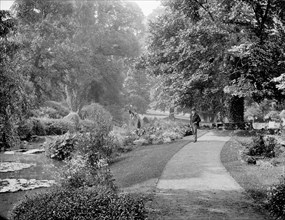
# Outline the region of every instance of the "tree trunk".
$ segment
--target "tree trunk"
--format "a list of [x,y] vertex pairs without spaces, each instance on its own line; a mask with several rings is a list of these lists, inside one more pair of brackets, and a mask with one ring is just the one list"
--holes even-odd
[[244,98],[242,97],[234,96],[232,97],[231,97],[229,105],[229,122],[236,123],[243,123],[244,121]]

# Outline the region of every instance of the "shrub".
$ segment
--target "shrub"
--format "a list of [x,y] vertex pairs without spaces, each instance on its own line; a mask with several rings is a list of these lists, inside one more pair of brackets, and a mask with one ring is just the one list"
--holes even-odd
[[61,170],[60,174],[61,178],[61,185],[65,188],[69,188],[67,189],[86,187],[100,186],[104,186],[114,191],[114,192],[118,189],[115,185],[113,177],[108,166],[107,160],[102,157],[102,156],[98,154],[93,154],[92,152],[86,155],[77,154],[70,160],[66,164]]
[[123,139],[122,141],[122,145],[125,146],[133,145],[133,142],[138,139],[139,139],[139,136],[134,133],[131,133],[131,132],[127,134],[126,135]]
[[48,101],[46,102],[45,103],[46,107],[48,107],[56,110],[59,115],[63,117],[69,114],[70,110],[69,111],[68,107],[64,106],[64,104],[59,102],[53,101]]
[[285,178],[283,177],[282,177],[279,182],[279,183],[272,186],[268,189],[267,196],[267,207],[271,215],[276,217],[276,219],[285,219]]
[[91,132],[83,134],[78,135],[78,139],[79,143],[77,149],[81,154],[86,155],[91,153],[94,154],[98,154],[107,159],[111,157],[114,152],[116,152],[117,145],[113,137],[111,137],[108,133],[107,135],[103,129],[102,131],[95,132]]
[[69,131],[73,132],[75,129],[74,124],[71,122],[66,120],[60,119],[39,118],[38,118],[38,120],[42,123],[45,128],[45,131],[46,135],[61,135],[66,133]]
[[277,149],[277,142],[275,138],[273,137],[267,137],[267,139],[265,141],[265,150],[264,155],[267,157],[275,157],[275,156]]
[[280,115],[279,117],[280,112],[276,111],[271,111],[263,118],[267,120],[269,119],[270,120],[276,121],[280,121]]
[[70,134],[69,132],[64,135],[58,137],[47,146],[46,155],[52,159],[63,160],[72,158],[72,153],[77,152],[83,155],[94,154],[99,154],[102,158],[106,158],[107,160],[111,159],[113,155],[118,151],[119,145],[117,141],[111,136],[105,133],[104,129],[101,133],[100,131],[89,133],[78,133]]
[[41,117],[56,118],[60,118],[61,116],[56,109],[49,107],[41,107],[38,109],[32,110],[31,113],[34,117]]
[[113,121],[117,123],[118,124],[122,124],[124,120],[123,115],[124,112],[123,111],[122,107],[119,105],[114,104],[106,106],[106,108],[110,113],[112,115]]
[[43,125],[39,119],[35,118],[30,118],[18,124],[17,128],[17,132],[20,137],[20,139],[25,140],[29,140],[33,135],[37,135],[42,136],[46,134],[44,125]]
[[109,133],[112,129],[112,117],[110,113],[99,104],[95,103],[93,103],[87,106],[84,106],[80,112],[80,116],[83,120],[86,119],[87,119],[94,122],[95,124],[94,128],[93,129],[94,131],[99,130],[100,130],[101,133],[103,130],[107,133]]
[[254,136],[252,145],[247,146],[245,150],[244,151],[245,154],[251,156],[261,156],[268,157],[270,158],[275,156],[275,148],[277,144],[277,142],[274,137],[269,137],[265,138],[264,136],[260,135],[259,135],[255,137]]
[[114,140],[110,137],[106,137],[102,140],[98,140],[101,136],[96,136],[92,133],[81,134],[79,133],[71,135],[72,134],[67,133],[49,146],[50,147],[47,151],[47,156],[54,158],[52,159],[65,160],[65,166],[61,168],[60,173],[61,178],[62,186],[69,188],[78,188],[87,186],[90,187],[96,185],[103,185],[108,187],[114,190],[116,189],[112,176],[108,167],[108,162],[116,150],[112,141]]
[[162,136],[167,137],[168,137],[173,140],[183,138],[181,137],[185,136],[186,131],[186,127],[185,124],[168,120],[154,120],[156,121],[152,121],[146,126],[144,127],[145,131],[143,134],[144,136],[149,135],[155,135],[158,137]]
[[58,137],[47,146],[46,153],[47,156],[53,159],[59,160],[63,160],[71,158],[71,155],[74,151],[78,143],[78,139],[76,138],[76,134],[70,134],[69,132],[64,135]]
[[125,136],[122,140],[122,145],[124,146],[133,145],[134,141],[139,140],[137,139],[143,140],[146,142],[144,143],[153,144],[157,144],[169,141],[170,138],[170,140],[174,140],[182,138],[185,134],[187,130],[185,124],[168,120],[156,120],[151,119],[150,118],[149,123],[145,124],[143,128],[134,130],[135,131],[128,132],[123,136]]
[[31,119],[27,119],[29,120],[23,121],[19,124],[17,128],[18,134],[20,138],[20,139],[24,140],[25,139],[30,139],[32,135],[33,131],[33,123]]
[[77,130],[79,127],[80,118],[78,114],[74,112],[70,112],[68,115],[63,118],[63,120],[73,124],[74,128]]
[[3,147],[4,150],[17,146],[19,143],[19,137],[17,131],[17,129],[14,123],[8,120],[6,120],[2,125],[0,122],[0,152]]
[[58,219],[99,220],[103,219],[114,220],[128,220],[126,219],[142,220],[147,218],[147,213],[144,204],[143,198],[137,196],[127,195],[118,195],[111,190],[107,189],[104,187],[95,187],[91,188],[84,188],[69,190],[61,188],[55,189],[49,192],[27,197],[18,203],[13,209],[10,214],[10,218],[13,220],[31,220],[29,219],[37,220]]
[[42,107],[41,110],[43,113],[44,114],[43,117],[47,116],[47,117],[56,119],[61,118],[61,114],[55,109],[50,107]]
[[260,135],[258,136],[253,138],[253,145],[249,147],[249,150],[248,155],[253,156],[261,156],[264,152],[265,148],[265,144],[264,139],[262,135]]
[[32,118],[33,124],[32,133],[35,135],[42,136],[46,135],[46,130],[45,126],[41,121],[41,120],[36,118]]
[[86,132],[90,132],[96,130],[97,130],[96,127],[97,124],[94,121],[86,119],[84,120],[80,120],[79,123],[79,131],[83,133]]

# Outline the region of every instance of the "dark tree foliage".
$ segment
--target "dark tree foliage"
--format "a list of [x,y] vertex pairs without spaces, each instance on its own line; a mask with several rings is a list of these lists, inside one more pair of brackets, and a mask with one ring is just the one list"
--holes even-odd
[[[236,40],[236,42],[229,51],[230,62],[227,62],[227,72],[230,76],[229,92],[232,94],[237,94],[252,97],[255,101],[259,102],[266,98],[271,99],[275,99],[280,102],[284,99],[282,93],[276,88],[276,84],[272,80],[273,78],[278,76],[285,71],[285,64],[279,61],[285,60],[283,49],[285,45],[283,40],[276,32],[276,21],[284,22],[284,2],[277,0],[264,0],[262,1],[235,1],[237,2],[224,1],[224,3],[228,9],[228,16],[232,18],[227,20],[227,24],[233,25],[236,29],[236,33],[246,33],[246,35]],[[237,4],[241,4],[244,9],[237,16],[232,16],[235,12]]]
[[13,67],[12,61],[19,47],[19,46],[12,38],[14,34],[15,30],[15,21],[12,17],[8,11],[0,10],[0,123],[1,145],[0,147],[8,148],[13,146],[17,140],[17,133],[15,130],[15,125],[27,112],[29,104],[25,88],[25,83],[23,77],[17,73]]
[[155,75],[160,75],[165,78],[163,86],[164,91],[169,94],[176,104],[182,107],[195,105],[203,111],[209,110],[213,112],[226,112],[224,107],[229,107],[229,118],[237,123],[243,121],[244,105],[240,103],[243,97],[251,97],[258,102],[266,98],[282,101],[283,97],[281,92],[276,87],[276,83],[271,80],[285,72],[284,53],[284,40],[274,32],[277,20],[284,24],[284,2],[280,0],[255,0],[251,1],[243,0],[213,0],[209,1],[199,0],[179,1],[169,0],[164,2],[166,10],[164,14],[150,24],[150,32],[148,52],[140,62],[140,66],[146,67]]

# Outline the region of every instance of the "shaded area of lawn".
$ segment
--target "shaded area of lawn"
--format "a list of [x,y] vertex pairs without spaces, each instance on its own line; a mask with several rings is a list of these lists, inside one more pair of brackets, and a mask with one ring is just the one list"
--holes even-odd
[[187,140],[179,140],[175,142],[170,144],[153,145],[143,146],[138,148],[133,151],[123,155],[119,161],[111,165],[111,170],[116,180],[117,185],[120,187],[128,187],[133,185],[142,183],[152,179],[157,179],[160,177],[163,170],[166,164],[174,154],[180,150],[184,146],[190,142]]
[[[125,154],[121,157],[119,161],[111,165],[111,170],[118,186],[123,188],[132,186],[138,184],[143,184],[152,180],[151,187],[155,187],[157,181],[160,177],[168,161],[181,149],[189,142],[193,141],[193,136],[189,136],[191,137],[187,139],[178,140],[174,142],[169,144],[153,145],[142,146],[137,148],[133,151]],[[198,136],[204,135],[207,131],[203,130],[199,130]]]
[[278,181],[278,179],[282,173],[282,166],[264,168],[254,165],[249,165],[242,161],[240,157],[240,152],[243,148],[242,143],[247,141],[248,142],[251,136],[233,136],[230,141],[226,143],[222,150],[221,155],[221,160],[223,164],[232,177],[237,181],[239,185],[243,187],[248,194],[250,196],[259,204],[260,210],[258,210],[268,215],[268,214],[264,209],[267,188]]

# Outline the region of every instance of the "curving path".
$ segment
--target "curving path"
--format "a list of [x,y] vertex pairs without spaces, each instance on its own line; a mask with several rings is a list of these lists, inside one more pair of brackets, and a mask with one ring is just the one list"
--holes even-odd
[[[189,136],[189,137],[178,140],[172,143],[168,144],[142,146],[130,152],[125,154],[115,163],[110,166],[113,175],[116,183],[119,187],[126,191],[152,192],[155,188],[158,181],[161,176],[164,169],[166,165],[173,156],[187,144],[193,141],[193,136]],[[201,136],[208,132],[204,130],[200,130],[197,136]]]
[[232,220],[236,219],[243,220],[261,220],[268,219],[256,209],[258,208],[250,198],[245,193],[245,192],[226,170],[220,160],[220,153],[225,143],[229,141],[230,137],[224,137],[216,136],[211,131],[200,138],[197,143],[189,143],[173,156],[167,164],[157,185],[157,191],[155,199],[156,207],[161,213],[152,219],[167,219],[220,220],[227,219]]

